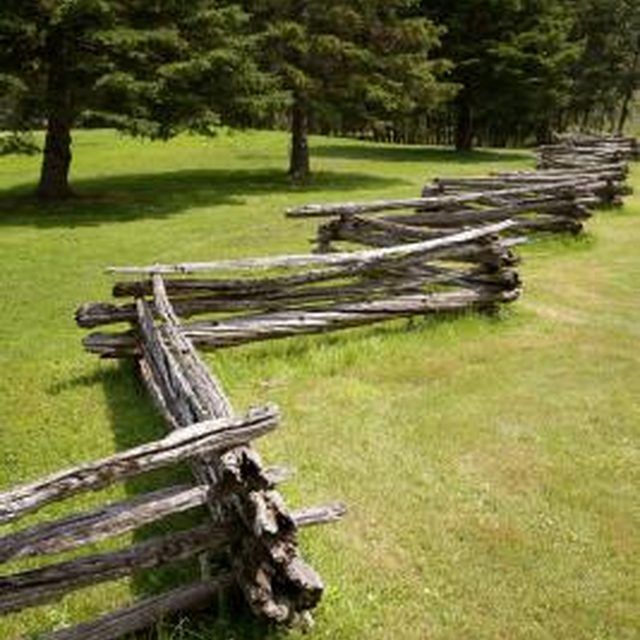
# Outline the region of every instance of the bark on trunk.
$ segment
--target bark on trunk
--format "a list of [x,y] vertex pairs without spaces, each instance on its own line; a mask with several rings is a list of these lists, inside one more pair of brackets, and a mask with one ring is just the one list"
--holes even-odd
[[471,106],[466,96],[461,95],[457,100],[456,105],[456,119],[455,146],[457,151],[471,151],[473,148],[474,137],[473,124],[473,118]]
[[632,65],[630,74],[630,78],[623,101],[620,116],[616,131],[618,135],[622,137],[626,123],[629,116],[629,108],[635,92],[635,78],[638,72],[638,68],[640,64],[640,38],[639,38]]
[[69,185],[69,171],[72,157],[71,150],[71,129],[73,121],[72,89],[67,66],[68,59],[64,34],[51,34],[48,44],[49,62],[47,85],[47,131],[40,180],[37,192],[38,197],[45,200],[57,200],[67,198],[73,195]]
[[548,120],[544,120],[539,122],[536,127],[536,142],[537,146],[547,145],[553,143],[553,134],[551,125]]
[[291,126],[292,138],[289,174],[291,178],[297,182],[303,182],[310,177],[310,165],[308,141],[308,106],[304,99],[298,96],[296,98],[292,108],[292,122]]

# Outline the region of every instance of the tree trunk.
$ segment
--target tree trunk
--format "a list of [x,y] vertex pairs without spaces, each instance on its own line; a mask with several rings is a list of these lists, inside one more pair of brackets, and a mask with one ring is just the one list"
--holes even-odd
[[471,151],[473,148],[474,137],[473,124],[473,116],[471,106],[467,97],[461,94],[456,101],[456,118],[455,141],[455,146],[457,151]]
[[538,122],[536,126],[536,142],[537,146],[540,146],[550,144],[553,142],[553,133],[551,125],[548,120],[544,120]]
[[616,131],[618,135],[622,137],[630,109],[629,108],[635,92],[636,86],[635,78],[638,72],[638,68],[640,64],[640,38],[639,38],[632,65],[629,76],[629,80],[623,100],[619,119]]
[[69,171],[72,157],[71,150],[71,129],[74,119],[73,114],[72,91],[67,65],[67,54],[64,34],[51,34],[47,46],[49,58],[47,85],[47,131],[40,180],[37,192],[38,197],[44,200],[60,200],[73,195],[69,185]]
[[308,125],[309,121],[308,106],[305,100],[301,96],[296,96],[292,109],[292,116],[291,129],[292,137],[289,174],[292,179],[297,182],[303,182],[309,178],[310,174],[310,165],[308,141]]

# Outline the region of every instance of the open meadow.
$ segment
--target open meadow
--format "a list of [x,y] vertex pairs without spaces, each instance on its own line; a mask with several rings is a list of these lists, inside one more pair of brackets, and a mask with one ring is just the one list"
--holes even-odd
[[[341,524],[302,533],[302,551],[328,584],[310,639],[367,640],[632,640],[640,636],[640,470],[640,166],[634,164],[630,183],[636,190],[623,209],[597,211],[583,238],[542,239],[521,250],[524,297],[496,318],[476,315],[444,320],[401,321],[329,335],[246,346],[207,356],[239,410],[265,400],[281,405],[284,427],[258,444],[267,462],[295,465],[298,474],[283,489],[291,506],[343,499],[350,512]],[[163,434],[163,426],[127,364],[100,361],[83,351],[73,315],[81,302],[109,299],[111,279],[103,273],[106,265],[198,260],[307,251],[317,221],[284,219],[283,209],[303,203],[417,196],[427,180],[439,175],[476,174],[534,166],[527,151],[480,151],[467,153],[312,137],[315,178],[305,187],[292,187],[285,174],[288,136],[264,132],[223,133],[213,139],[182,136],[168,143],[133,140],[109,131],[76,132],[72,178],[78,200],[44,206],[31,198],[40,158],[0,157],[0,488],[138,444]],[[91,617],[186,578],[192,569],[184,567],[77,592],[60,604],[0,619],[0,639],[15,640]],[[234,619],[224,615],[166,626],[159,637],[186,640],[242,640],[272,636],[248,618]],[[78,509],[161,485],[166,475],[154,474],[102,493],[73,499]],[[50,506],[39,517],[62,513],[61,506]],[[154,529],[169,530],[169,520]]]

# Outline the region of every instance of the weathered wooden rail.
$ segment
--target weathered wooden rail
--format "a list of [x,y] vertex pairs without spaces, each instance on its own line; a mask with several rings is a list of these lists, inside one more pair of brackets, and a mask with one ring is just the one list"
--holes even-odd
[[555,144],[542,146],[538,150],[538,168],[542,170],[596,170],[603,167],[614,167],[640,158],[640,146],[637,139],[631,137],[613,136],[606,137],[580,134],[570,134],[563,136],[559,136]]
[[287,210],[288,217],[309,217],[330,218],[329,222],[319,227],[317,242],[320,253],[333,250],[337,243],[346,240],[360,244],[378,246],[383,242],[412,242],[419,238],[435,238],[452,232],[506,220],[513,220],[507,235],[527,236],[539,232],[566,233],[578,234],[583,230],[585,221],[591,217],[593,209],[603,206],[618,206],[630,191],[626,183],[628,168],[627,162],[638,157],[638,145],[634,139],[613,138],[605,139],[579,138],[574,140],[567,138],[560,143],[539,149],[539,168],[535,171],[498,172],[485,177],[440,178],[425,186],[420,198],[353,203],[315,204]]
[[[399,244],[395,232],[367,228],[377,249],[336,254],[285,256],[206,263],[123,268],[115,271],[145,278],[115,284],[115,297],[145,295],[154,290],[153,278],[163,273],[164,297],[157,297],[147,308],[149,317],[163,317],[163,307],[168,305],[183,318],[203,315],[207,317],[173,326],[175,340],[185,339],[202,349],[218,349],[257,341],[333,331],[409,316],[462,311],[475,308],[488,309],[515,300],[520,292],[520,282],[514,267],[517,261],[510,248],[511,241],[501,240],[498,234],[512,226],[509,221],[436,238],[409,229],[412,243]],[[87,349],[104,357],[125,357],[141,354],[142,344],[134,330],[112,333],[98,332],[90,334],[83,343]],[[92,328],[135,319],[140,303],[98,303],[85,305],[77,311],[77,320],[81,327]],[[233,278],[213,278],[212,273],[230,271],[236,274]]]
[[164,488],[145,495],[15,531],[0,538],[0,562],[7,563],[30,557],[47,557],[92,545],[133,531],[171,515],[204,507],[208,513],[202,525],[104,553],[99,553],[0,576],[0,615],[58,600],[68,593],[91,585],[132,575],[137,571],[198,558],[202,569],[202,579],[74,628],[58,631],[46,637],[58,640],[115,639],[152,625],[162,617],[212,605],[222,590],[239,589],[254,614],[265,621],[292,626],[306,620],[321,598],[324,584],[314,570],[304,562],[297,548],[298,528],[340,520],[345,508],[338,503],[290,512],[275,485],[288,475],[281,468],[265,468],[251,442],[277,428],[280,411],[271,405],[236,414],[214,375],[209,371],[180,325],[162,278],[154,274],[144,295],[135,295],[134,315],[127,318],[131,325],[139,374],[170,430],[164,438],[103,459],[81,465],[0,493],[0,524],[15,521],[48,505],[80,493],[97,490],[156,469],[187,462],[193,471],[194,484]]

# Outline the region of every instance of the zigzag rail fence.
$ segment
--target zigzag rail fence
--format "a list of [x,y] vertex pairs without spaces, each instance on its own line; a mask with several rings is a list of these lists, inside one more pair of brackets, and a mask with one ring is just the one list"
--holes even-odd
[[[486,178],[441,179],[426,187],[421,199],[305,206],[288,212],[291,217],[333,217],[318,230],[318,253],[209,262],[110,268],[111,273],[133,277],[115,284],[113,297],[132,301],[89,303],[78,309],[75,320],[84,329],[129,322],[129,331],[93,332],[84,339],[85,349],[106,358],[134,358],[140,378],[170,431],[165,438],[0,493],[0,524],[11,522],[54,502],[163,467],[188,461],[195,481],[11,533],[0,538],[0,563],[27,557],[44,557],[76,549],[123,534],[176,513],[206,506],[209,519],[199,526],[105,553],[94,554],[0,577],[0,615],[51,602],[78,588],[131,575],[138,571],[199,557],[202,579],[83,624],[48,634],[48,640],[111,640],[155,624],[161,617],[209,606],[218,594],[230,588],[239,589],[256,617],[290,626],[308,620],[324,592],[321,578],[301,557],[297,540],[298,528],[340,520],[346,509],[339,503],[291,512],[276,487],[288,474],[285,469],[265,467],[251,442],[273,430],[279,422],[278,408],[269,405],[237,415],[214,374],[207,367],[196,349],[228,348],[251,342],[332,331],[419,315],[455,313],[471,309],[492,310],[517,299],[522,291],[513,250],[531,231],[580,232],[593,207],[619,204],[626,192],[627,161],[638,157],[638,145],[633,139],[574,137],[540,149],[537,171],[499,173]],[[336,242],[365,245],[366,249],[336,252]]]
[[519,242],[532,233],[543,232],[580,234],[584,228],[584,222],[592,216],[594,209],[605,206],[620,206],[631,190],[626,183],[630,160],[638,159],[640,147],[634,138],[579,136],[564,136],[557,144],[539,147],[537,169],[533,171],[498,172],[486,177],[439,178],[424,187],[421,198],[414,198],[355,203],[313,204],[287,210],[287,216],[294,218],[317,217],[331,219],[319,227],[316,241],[318,252],[332,252],[344,242],[373,246],[386,246],[411,241],[412,234],[420,233],[423,238],[436,238],[457,231],[510,219],[514,222],[507,234],[520,236]]
[[0,538],[0,563],[26,557],[44,557],[76,549],[123,534],[176,513],[203,506],[208,509],[208,521],[196,527],[106,553],[94,554],[0,577],[0,615],[55,601],[68,593],[87,586],[132,575],[139,570],[199,558],[203,570],[201,579],[79,626],[50,633],[47,640],[107,640],[135,632],[173,614],[203,608],[215,602],[215,595],[231,588],[240,589],[252,611],[263,620],[284,625],[304,623],[321,598],[324,584],[316,572],[303,560],[298,549],[297,532],[300,527],[337,521],[346,511],[340,503],[290,512],[275,485],[287,477],[286,469],[265,468],[251,441],[276,429],[280,413],[274,405],[253,409],[243,416],[236,413],[216,378],[212,375],[185,334],[169,300],[162,277],[153,276],[151,298],[136,297],[135,318],[131,318],[136,345],[135,354],[139,374],[171,432],[165,438],[7,490],[0,495],[0,523],[12,522],[53,502],[173,464],[188,462],[193,472],[193,485],[169,487],[140,497],[20,530]]

